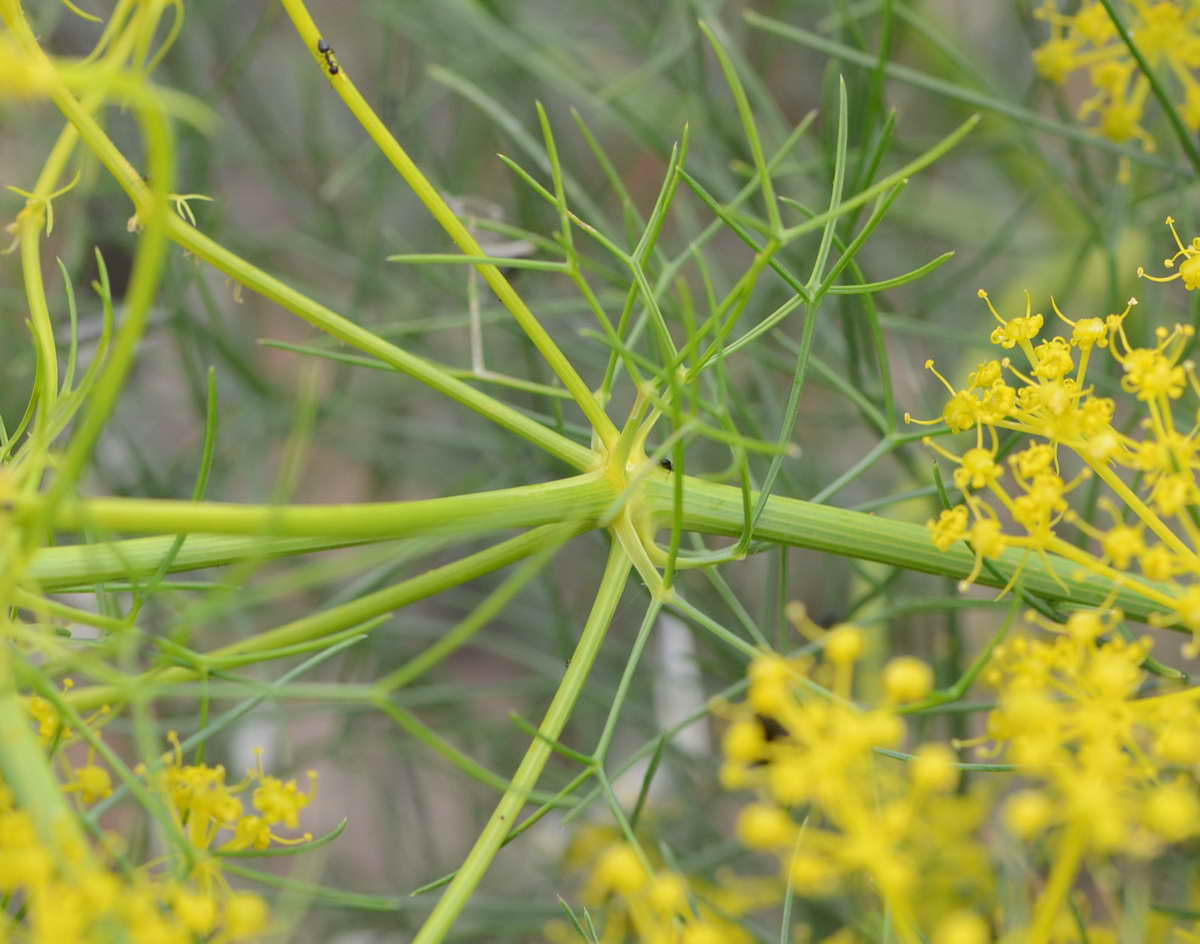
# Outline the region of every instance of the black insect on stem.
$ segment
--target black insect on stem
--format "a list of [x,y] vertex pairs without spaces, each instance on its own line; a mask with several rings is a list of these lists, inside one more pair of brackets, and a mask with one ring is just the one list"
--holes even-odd
[[340,70],[336,57],[331,47],[323,38],[319,38],[317,45],[317,51],[322,58],[328,71],[331,76],[337,75]]
[[673,464],[670,459],[665,457],[660,460],[659,465],[668,472],[673,472]]

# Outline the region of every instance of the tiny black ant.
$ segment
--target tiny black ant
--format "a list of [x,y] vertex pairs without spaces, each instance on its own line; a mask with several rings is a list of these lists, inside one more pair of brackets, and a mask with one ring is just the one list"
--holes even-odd
[[332,76],[339,74],[339,66],[335,55],[330,45],[323,38],[319,38],[317,46],[317,51],[322,56],[329,74]]
[[787,736],[788,732],[787,728],[777,720],[768,716],[761,714],[756,714],[755,718],[759,723],[762,729],[764,740],[768,743]]
[[[778,740],[787,739],[790,733],[786,727],[777,720],[764,714],[757,713],[753,716],[760,727],[764,743],[769,744]],[[750,762],[749,767],[762,767],[768,762],[767,756],[761,756]],[[769,754],[765,750],[764,755]]]
[[668,472],[673,472],[673,464],[670,459],[665,457],[659,460],[659,465]]

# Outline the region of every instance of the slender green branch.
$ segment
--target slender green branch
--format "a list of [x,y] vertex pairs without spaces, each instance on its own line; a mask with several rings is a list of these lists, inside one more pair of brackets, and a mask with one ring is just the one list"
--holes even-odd
[[[522,559],[540,550],[549,538],[561,538],[561,525],[552,525],[530,531],[454,562],[433,569],[395,585],[309,615],[212,651],[205,658],[211,662],[257,654],[264,660],[297,645],[336,635],[375,618],[464,583]],[[66,697],[81,711],[107,704],[123,703],[132,692],[153,685],[169,686],[201,676],[200,669],[180,666],[152,670],[121,685],[103,685],[75,689]],[[378,696],[373,689],[370,697]]]
[[[444,940],[492,862],[535,786],[552,751],[547,741],[540,738],[532,742],[512,779],[512,784],[501,800],[447,889],[414,939],[413,944],[439,944]],[[538,732],[549,741],[556,741],[561,734],[586,681],[614,614],[631,568],[631,562],[619,543],[614,540],[592,609],[573,655]]]
[[115,541],[44,547],[35,552],[25,573],[45,592],[87,587],[114,580],[151,576],[169,559],[168,573],[199,570],[252,560],[266,561],[279,557],[318,552],[360,543],[365,539],[298,538],[189,535],[172,557],[175,536],[156,536]]
[[[310,52],[337,92],[380,150],[458,247],[468,256],[479,257],[486,255],[476,239],[411,159],[354,85],[343,63],[335,75],[326,69],[317,48],[322,36],[302,0],[280,0],[283,6]],[[489,263],[479,263],[477,269],[501,302],[509,311],[572,396],[606,446],[616,439],[617,430],[589,388],[497,266]]]

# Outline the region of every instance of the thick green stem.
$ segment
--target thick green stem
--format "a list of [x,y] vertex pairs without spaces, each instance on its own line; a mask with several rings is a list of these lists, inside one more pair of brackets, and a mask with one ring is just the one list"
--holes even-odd
[[[88,525],[114,531],[198,532],[251,535],[274,542],[260,551],[263,556],[305,550],[305,541],[342,542],[431,534],[465,534],[570,521],[595,525],[618,493],[617,486],[599,471],[548,483],[427,501],[370,505],[284,507],[125,499],[99,499],[62,505],[55,523],[58,529]],[[773,495],[755,525],[754,538],[961,579],[972,573],[974,557],[963,544],[939,552],[921,525]],[[1040,596],[1087,605],[1104,605],[1115,583],[1094,574],[1079,580],[1080,564],[1052,555],[1041,556],[1019,549],[1010,549],[994,561],[997,577],[984,572],[979,582],[1001,587],[1020,569],[1024,589]],[[120,561],[128,560],[131,572],[152,572],[162,538],[116,543],[111,553],[103,546],[41,550],[33,572],[50,587],[116,577],[126,572]],[[682,528],[689,531],[734,536],[741,534],[746,517],[742,490],[686,476],[683,481]],[[197,565],[221,563],[256,551],[234,537],[212,538],[203,543],[191,537],[181,556]],[[673,481],[651,475],[639,489],[637,501],[657,528],[671,521],[674,500]],[[1115,603],[1130,617],[1143,620],[1165,607],[1128,583],[1116,587]]]
[[512,781],[455,877],[416,936],[412,944],[441,944],[491,864],[535,786],[552,751],[551,743],[559,738],[586,680],[611,621],[631,567],[630,561],[618,542],[614,541],[593,607],[573,655],[539,729],[540,736],[531,743]]
[[[611,481],[598,471],[551,482],[443,498],[404,502],[309,506],[248,505],[213,502],[111,498],[65,503],[58,508],[54,521],[55,529],[95,528],[118,533],[156,532],[260,535],[276,537],[315,537],[357,539],[406,537],[421,534],[465,534],[597,518],[617,495]],[[18,516],[39,511],[39,498],[17,501]]]
[[[973,553],[961,542],[944,552],[935,547],[926,528],[913,523],[772,495],[755,524],[752,538],[822,551],[836,555],[880,562],[891,566],[962,579],[972,572],[974,561]],[[978,577],[978,583],[1001,587],[1020,569],[1022,588],[1038,596],[1086,605],[1117,605],[1131,618],[1143,620],[1164,608],[1128,586],[1114,588],[1112,581],[1093,575],[1079,580],[1080,565],[1051,555],[1042,556],[1012,547],[993,561],[998,578],[985,572]],[[686,530],[734,536],[741,534],[745,522],[742,490],[689,477],[685,479],[682,526]],[[655,478],[645,482],[644,504],[656,528],[668,526],[673,509],[673,483]]]

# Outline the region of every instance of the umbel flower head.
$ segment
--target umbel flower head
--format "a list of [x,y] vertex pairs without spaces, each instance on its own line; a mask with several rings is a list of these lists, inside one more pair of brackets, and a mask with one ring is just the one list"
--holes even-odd
[[[273,842],[288,844],[311,841],[311,833],[289,839],[276,834],[273,828],[280,824],[290,829],[298,829],[300,812],[315,795],[316,773],[309,772],[310,788],[308,794],[302,793],[294,780],[284,781],[266,774],[263,769],[260,750],[257,765],[241,782],[231,785],[226,783],[226,771],[222,765],[184,764],[181,745],[176,734],[168,732],[174,750],[164,757],[164,766],[157,778],[191,843],[199,850],[209,849],[223,831],[232,831],[233,837],[223,842],[220,847],[223,851],[239,851],[251,848],[266,849]],[[240,795],[254,783],[259,784],[252,794],[253,812],[247,812]]]
[[[1200,640],[1200,494],[1194,477],[1200,465],[1200,382],[1185,355],[1192,343],[1193,327],[1158,328],[1151,346],[1134,345],[1124,327],[1137,301],[1131,298],[1122,312],[1071,320],[1051,298],[1051,308],[1064,333],[1047,337],[1044,316],[1035,313],[1027,293],[1025,314],[1006,320],[983,290],[980,295],[997,325],[989,338],[1003,354],[979,364],[960,389],[927,364],[950,394],[940,418],[953,432],[974,432],[973,444],[959,452],[927,438],[926,443],[954,466],[953,479],[962,501],[929,522],[932,540],[942,550],[967,539],[976,558],[967,583],[978,577],[984,563],[1014,549],[1039,556],[1050,573],[1059,580],[1097,575],[1148,600],[1159,625],[1182,626]],[[1184,245],[1171,225],[1178,251],[1166,264],[1184,260],[1172,277],[1145,276],[1160,281],[1200,279],[1192,264],[1200,265],[1200,247]],[[1114,361],[1122,397],[1100,396],[1088,374],[1098,356]],[[1101,522],[1085,519],[1073,506],[1081,484],[1099,478]],[[1025,434],[1028,443],[1000,460],[999,431]]]
[[996,648],[986,679],[1000,694],[1000,704],[988,717],[989,754],[999,753],[1039,783],[1038,790],[1025,790],[1008,802],[1008,827],[1028,841],[1060,826],[1075,833],[1086,848],[1098,853],[1157,854],[1164,843],[1179,842],[1200,831],[1200,798],[1192,775],[1200,761],[1200,714],[1193,689],[1156,696],[1143,696],[1146,673],[1142,666],[1152,646],[1149,638],[1129,642],[1114,633],[1122,614],[1115,612],[1077,611],[1061,627],[1027,613],[1027,619],[1052,633],[1050,640],[1021,636]]
[[196,941],[245,942],[261,939],[268,926],[268,907],[259,895],[249,892],[234,892],[225,887],[204,888],[163,876],[144,868],[128,872],[111,867],[93,857],[65,856],[46,845],[29,813],[15,805],[12,792],[0,779],[0,894],[11,908],[0,910],[0,940],[38,944],[119,940],[140,944],[191,944]]
[[[824,654],[835,691],[815,693],[811,678],[821,673],[812,660],[764,653],[751,664],[746,701],[722,709],[731,722],[724,736],[722,782],[728,790],[753,790],[757,798],[742,809],[736,830],[745,847],[777,856],[783,875],[797,895],[811,897],[868,890],[889,909],[900,941],[918,941],[921,930],[933,931],[952,913],[966,926],[963,909],[988,897],[991,878],[976,834],[986,810],[976,797],[956,794],[960,778],[956,755],[943,743],[918,746],[907,765],[878,753],[902,748],[907,731],[898,711],[929,696],[934,678],[927,664],[905,656],[890,661],[882,673],[885,701],[876,708],[862,709],[849,700],[854,669],[867,650],[862,630],[845,624],[828,632]],[[987,941],[987,937],[969,937],[962,940]]]
[[1034,912],[1034,937],[1068,915],[1067,894],[1076,874],[1089,862],[1098,863],[1118,855],[1148,860],[1200,833],[1200,795],[1195,778],[1200,766],[1200,689],[1192,688],[1161,694],[1146,694],[1144,662],[1152,646],[1148,637],[1130,642],[1115,633],[1122,614],[1081,609],[1060,626],[1028,613],[1027,618],[1052,633],[1049,639],[1022,635],[995,648],[985,679],[998,691],[998,707],[988,715],[986,736],[976,739],[984,756],[1014,763],[1028,785],[1007,797],[1002,820],[1010,833],[1023,842],[1048,848],[1052,858],[1050,877]]
[[[925,441],[954,466],[953,482],[962,500],[929,522],[932,541],[943,550],[967,539],[975,554],[974,580],[983,563],[1013,550],[1040,557],[1051,575],[1079,580],[1100,576],[1116,591],[1132,592],[1151,604],[1151,622],[1192,631],[1185,654],[1195,656],[1200,629],[1200,496],[1195,481],[1200,445],[1200,384],[1188,355],[1194,331],[1187,325],[1156,329],[1151,344],[1134,344],[1126,328],[1135,300],[1118,313],[1072,320],[1050,299],[1061,333],[1051,335],[1027,293],[1025,314],[1007,319],[979,292],[997,326],[989,337],[999,356],[979,364],[958,389],[928,364],[950,395],[939,421],[973,439],[960,450]],[[1029,614],[1051,637],[1020,636],[995,647],[984,677],[998,691],[997,706],[988,716],[986,735],[972,741],[987,758],[1013,764],[1027,783],[1005,801],[1002,820],[1013,837],[1046,850],[1050,859],[1046,884],[1031,914],[1030,940],[1055,941],[1069,916],[1068,893],[1082,868],[1119,856],[1149,860],[1200,833],[1200,688],[1155,692],[1146,682],[1151,640],[1121,635],[1123,615],[1113,607],[1072,612],[1061,626]],[[1188,291],[1200,285],[1200,240],[1185,244],[1167,218],[1177,252],[1165,261],[1169,276],[1138,275],[1160,283],[1181,279]],[[1094,381],[1097,357],[1111,358],[1113,398],[1099,395]],[[1084,516],[1076,499],[1084,482],[1090,482],[1096,515]],[[1026,437],[1002,459],[999,434]]]

